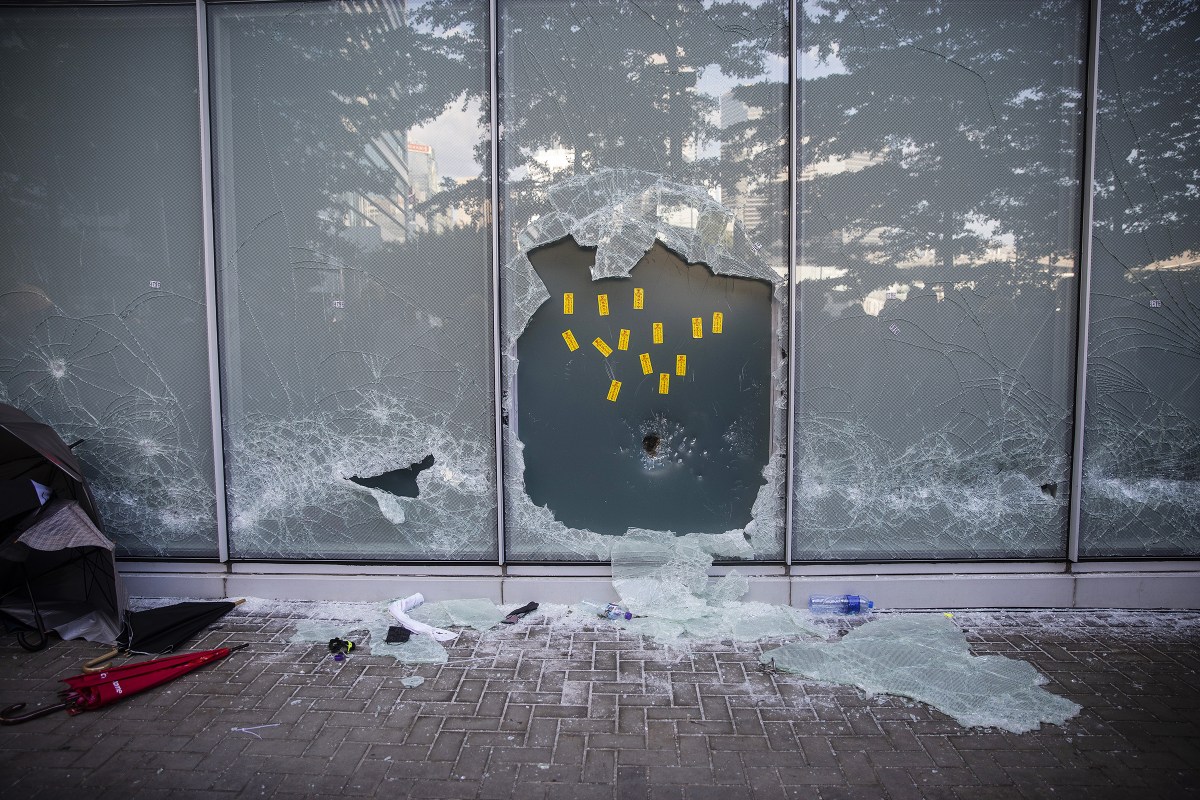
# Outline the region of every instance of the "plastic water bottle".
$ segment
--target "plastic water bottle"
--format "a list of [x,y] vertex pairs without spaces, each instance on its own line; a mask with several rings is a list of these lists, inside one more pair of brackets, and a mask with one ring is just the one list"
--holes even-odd
[[582,604],[596,610],[598,617],[612,620],[621,619],[629,620],[633,617],[632,613],[626,610],[614,603],[609,603],[602,607],[599,604],[584,600]]
[[869,613],[873,608],[873,602],[864,597],[857,595],[811,595],[809,603],[810,611],[815,614],[826,615],[852,615]]

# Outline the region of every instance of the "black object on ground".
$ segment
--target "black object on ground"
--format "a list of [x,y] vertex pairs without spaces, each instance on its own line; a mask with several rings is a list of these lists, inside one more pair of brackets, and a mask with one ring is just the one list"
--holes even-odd
[[83,669],[88,673],[110,669],[110,659],[121,654],[128,656],[133,654],[162,655],[175,652],[179,647],[244,601],[240,599],[235,601],[186,601],[126,614],[121,632],[116,641],[118,647],[85,663]]
[[125,625],[117,643],[119,647],[127,651],[148,654],[162,654],[174,652],[184,643],[222,617],[239,604],[240,601],[186,601],[127,614]]
[[514,624],[521,618],[538,609],[538,602],[531,602],[509,613],[502,621],[503,624]]
[[335,637],[329,641],[328,646],[331,653],[338,653],[347,654],[353,650],[355,646],[353,641]]
[[412,632],[403,626],[399,625],[389,626],[386,637],[385,642],[389,644],[404,643],[408,642]]

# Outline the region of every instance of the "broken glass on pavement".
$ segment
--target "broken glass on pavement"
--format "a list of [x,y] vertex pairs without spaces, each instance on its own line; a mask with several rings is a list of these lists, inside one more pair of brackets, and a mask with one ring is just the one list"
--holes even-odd
[[1060,725],[1080,711],[1080,705],[1042,689],[1046,679],[1026,662],[995,655],[973,656],[963,633],[954,622],[942,615],[908,615],[873,619],[835,642],[798,642],[762,653],[761,662],[784,672],[798,674],[814,680],[856,686],[871,694],[884,693],[908,697],[928,704],[964,725],[996,727],[1018,734],[1037,729],[1042,722]]

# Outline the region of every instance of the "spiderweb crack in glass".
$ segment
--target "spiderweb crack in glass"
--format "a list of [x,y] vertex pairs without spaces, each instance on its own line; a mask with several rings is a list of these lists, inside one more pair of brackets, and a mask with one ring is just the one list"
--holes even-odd
[[[599,169],[592,173],[569,178],[545,190],[552,210],[534,218],[517,238],[518,252],[504,265],[502,287],[504,306],[503,370],[508,386],[514,385],[519,366],[517,343],[538,309],[552,296],[529,260],[530,250],[570,237],[584,248],[596,248],[591,279],[629,278],[635,265],[659,242],[688,262],[706,264],[714,274],[752,278],[770,283],[774,331],[786,331],[787,291],[785,278],[767,266],[731,212],[714,199],[706,188],[672,182],[660,175],[629,169]],[[608,557],[614,538],[561,523],[550,509],[533,502],[525,486],[524,446],[508,426],[504,427],[506,510],[510,549],[521,553],[522,558],[579,558],[598,561]],[[784,397],[776,397],[770,405],[770,458],[763,468],[763,483],[753,503],[750,522],[740,533],[750,538],[752,549],[736,557],[773,557],[779,553],[782,537],[783,448],[786,429],[783,419]],[[771,365],[771,380],[775,387],[786,383],[786,361],[779,356]],[[503,399],[506,418],[514,419],[515,400],[506,392]]]
[[72,318],[40,292],[14,291],[0,294],[0,309],[9,320],[35,320],[21,341],[10,334],[0,364],[0,399],[52,424],[58,434],[68,443],[79,442],[74,451],[83,464],[107,530],[123,551],[158,554],[177,553],[212,531],[213,494],[205,409],[183,400],[174,388],[172,377],[180,377],[179,365],[152,332],[160,319],[196,319],[202,303],[163,291],[142,294],[119,313]]
[[1028,663],[997,655],[973,656],[962,632],[951,620],[941,615],[908,615],[872,620],[846,634],[841,640],[828,643],[798,642],[762,653],[760,661],[777,669],[816,680],[856,686],[869,693],[884,693],[908,697],[931,705],[965,726],[989,726],[1021,734],[1038,728],[1042,722],[1060,725],[1080,711],[1080,705],[1040,688],[1047,680]]

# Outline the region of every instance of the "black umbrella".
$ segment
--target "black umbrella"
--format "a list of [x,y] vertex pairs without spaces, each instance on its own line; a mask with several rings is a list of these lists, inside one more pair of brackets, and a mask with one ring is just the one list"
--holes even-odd
[[106,668],[107,664],[101,664],[122,652],[127,656],[135,653],[154,655],[171,653],[245,600],[240,599],[235,601],[185,601],[165,606],[128,613],[121,633],[117,640],[117,648],[85,664],[84,671],[95,671]]
[[53,629],[68,638],[77,637],[110,642],[119,630],[124,604],[113,556],[114,545],[103,533],[101,521],[78,459],[53,429],[12,406],[0,403],[0,491],[6,508],[0,510],[0,614],[37,633],[36,639],[19,632],[18,641],[26,650],[37,651],[49,644],[48,631]]

